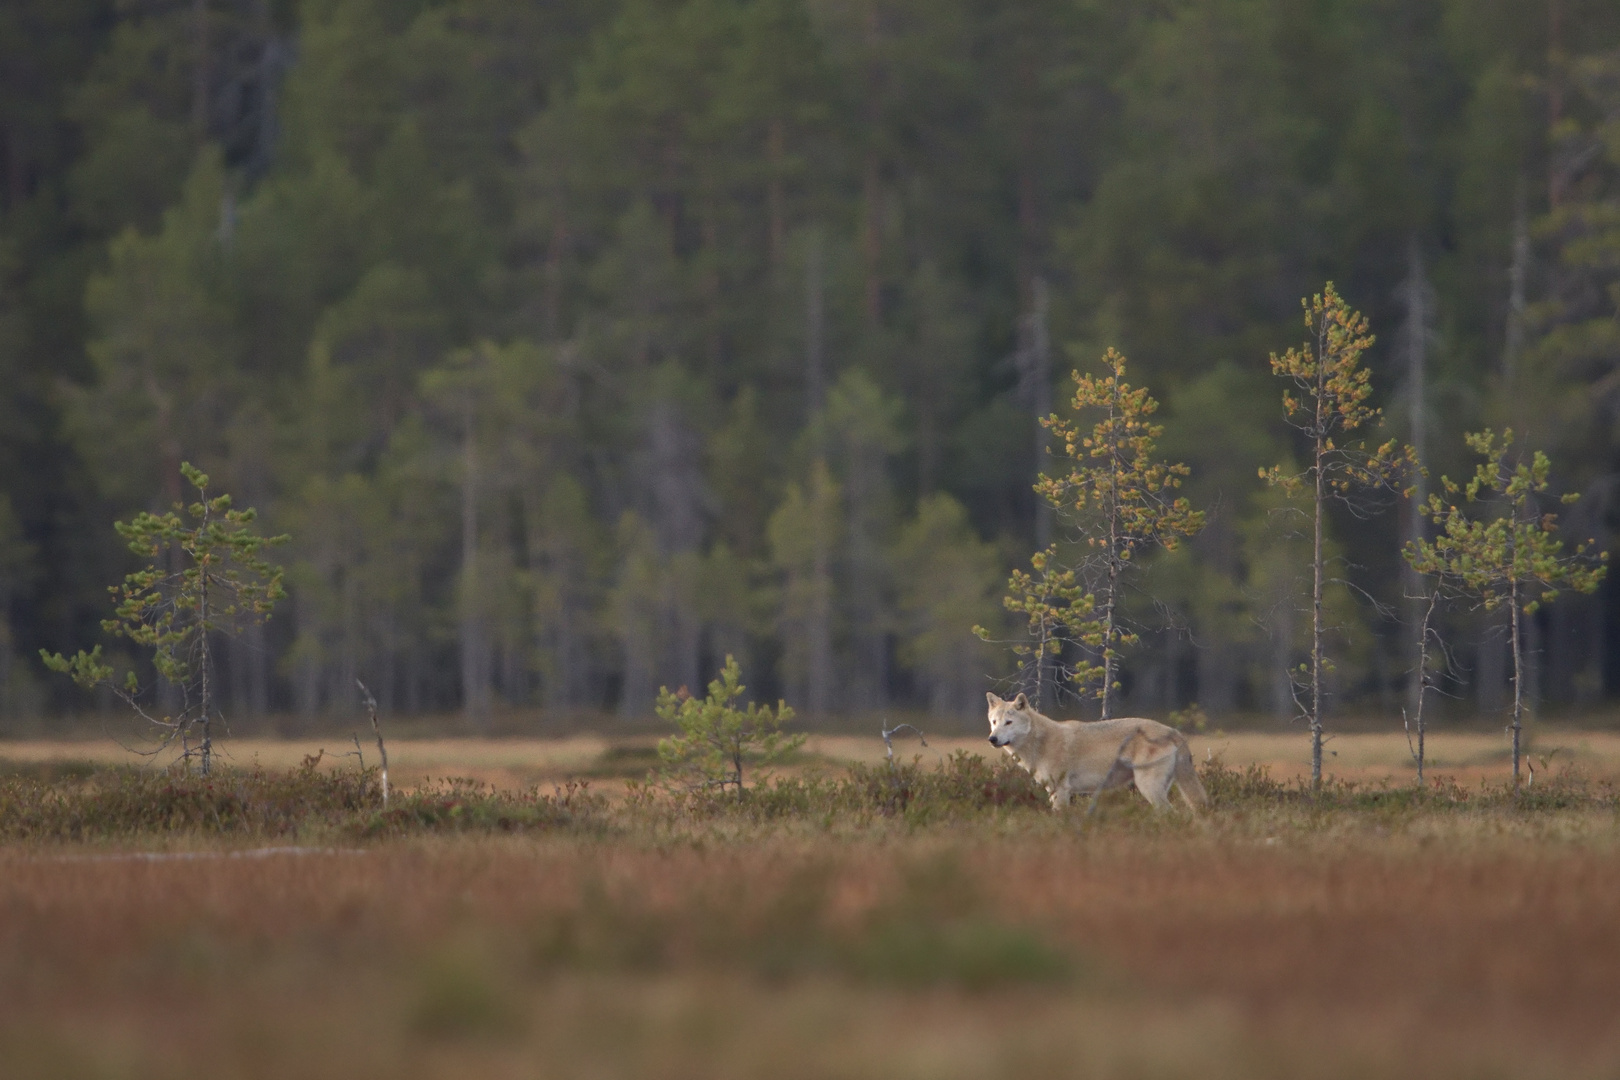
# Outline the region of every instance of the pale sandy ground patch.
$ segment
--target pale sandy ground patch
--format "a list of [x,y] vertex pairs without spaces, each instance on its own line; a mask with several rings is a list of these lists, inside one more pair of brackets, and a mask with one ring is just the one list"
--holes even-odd
[[[457,776],[508,789],[553,784],[572,778],[589,780],[596,788],[617,789],[626,779],[643,776],[656,762],[655,737],[620,738],[585,733],[565,738],[414,738],[389,741],[391,777],[396,785],[409,786]],[[1528,732],[1526,759],[1542,778],[1574,770],[1593,779],[1620,780],[1620,732],[1534,727]],[[1232,768],[1260,764],[1282,781],[1309,775],[1309,742],[1303,733],[1239,732],[1192,735],[1193,752],[1200,763],[1216,757]],[[1397,732],[1336,734],[1326,743],[1325,774],[1359,782],[1410,783],[1416,774],[1405,736]],[[1431,734],[1428,741],[1428,773],[1470,786],[1510,777],[1510,744],[1505,734],[1475,731]],[[286,739],[233,739],[220,742],[221,759],[237,767],[293,768],[316,755],[322,768],[353,766],[355,745],[336,737]],[[26,740],[0,742],[0,765],[80,762],[98,765],[140,765],[150,763],[109,740],[74,741]],[[884,744],[877,736],[811,735],[799,760],[777,771],[791,773],[826,771],[853,762],[877,764],[885,758]],[[925,747],[915,738],[896,738],[893,750],[900,761],[939,762],[957,750],[988,757],[997,753],[982,737],[931,737]],[[361,740],[365,763],[376,764],[375,744]]]

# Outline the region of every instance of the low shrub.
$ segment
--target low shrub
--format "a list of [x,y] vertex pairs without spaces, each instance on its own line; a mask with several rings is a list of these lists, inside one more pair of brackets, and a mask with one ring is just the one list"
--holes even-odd
[[[958,752],[942,759],[850,766],[836,774],[770,777],[742,791],[701,788],[683,791],[632,782],[623,800],[611,801],[575,780],[546,794],[535,788],[515,793],[453,778],[394,793],[386,810],[382,805],[375,769],[217,770],[210,776],[129,768],[0,771],[0,841],[49,842],[109,841],[147,836],[364,839],[439,833],[510,833],[567,829],[687,830],[713,824],[762,826],[799,821],[827,827],[890,820],[912,827],[1015,815],[1049,817],[1047,794],[1016,762]],[[1620,809],[1615,787],[1566,772],[1515,791],[1504,784],[1467,789],[1445,779],[1424,785],[1361,784],[1329,779],[1314,793],[1302,781],[1277,781],[1261,766],[1233,768],[1216,759],[1199,767],[1214,815],[1288,811],[1307,827],[1352,814],[1390,822],[1428,813],[1528,813]],[[1131,794],[1117,794],[1100,815],[1120,828],[1135,828],[1160,819]]]
[[306,767],[290,771],[217,769],[208,777],[177,770],[108,769],[71,782],[24,776],[0,777],[0,841],[102,841],[144,836],[187,835],[256,838],[288,838],[322,833],[364,837],[438,831],[513,831],[569,824],[600,807],[602,801],[581,784],[571,784],[554,794],[498,792],[462,781],[448,781],[394,796],[387,811],[382,808],[376,769],[321,770]]

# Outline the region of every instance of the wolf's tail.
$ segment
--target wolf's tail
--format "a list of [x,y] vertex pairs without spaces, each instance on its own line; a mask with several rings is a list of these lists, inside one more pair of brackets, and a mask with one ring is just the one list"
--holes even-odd
[[1190,809],[1196,810],[1207,806],[1209,801],[1207,793],[1198,776],[1190,748],[1184,738],[1177,747],[1174,777],[1178,790]]

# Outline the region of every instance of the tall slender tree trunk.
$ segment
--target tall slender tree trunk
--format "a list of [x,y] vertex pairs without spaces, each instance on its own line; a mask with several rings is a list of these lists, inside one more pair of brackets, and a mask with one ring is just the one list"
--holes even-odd
[[561,335],[561,316],[563,281],[563,262],[569,239],[567,219],[559,210],[547,247],[543,275],[541,322],[542,331],[547,341],[557,341]]
[[786,216],[783,177],[785,162],[785,124],[778,114],[768,120],[766,136],[767,181],[768,255],[770,266],[774,269],[780,266],[786,242]]
[[[1563,118],[1565,102],[1564,85],[1565,58],[1563,50],[1563,0],[1548,0],[1548,45],[1547,49],[1548,69],[1546,77],[1547,97],[1547,132],[1555,132]],[[1548,173],[1547,182],[1549,206],[1555,210],[1562,204],[1568,176],[1562,171],[1563,164],[1555,153],[1548,155]]]
[[1519,599],[1519,583],[1516,578],[1510,582],[1510,640],[1513,668],[1513,696],[1511,729],[1512,735],[1512,772],[1515,791],[1519,790],[1521,771],[1521,742],[1523,699],[1522,691],[1523,679],[1523,657],[1521,637],[1521,623]]
[[[1403,290],[1407,319],[1405,341],[1409,427],[1411,446],[1420,465],[1426,460],[1426,353],[1431,315],[1429,310],[1430,290],[1417,238],[1414,234],[1409,240],[1407,281]],[[1432,603],[1425,609],[1422,576],[1402,560],[1409,623],[1421,626],[1415,658],[1416,674],[1408,689],[1409,708],[1421,715],[1426,658],[1428,621],[1433,609]],[[1426,479],[1420,468],[1413,477],[1413,491],[1406,501],[1406,541],[1416,544],[1425,539],[1424,505],[1427,499]],[[1421,780],[1421,754],[1419,768]]]
[[[212,615],[209,588],[209,567],[204,563],[198,566],[198,607],[197,611],[199,695],[201,741],[199,751],[201,772],[204,777],[210,775],[212,759],[211,721],[214,706],[212,688],[212,661],[210,623]],[[201,524],[205,532],[210,522],[207,499],[203,498],[204,515]]]
[[861,244],[864,267],[864,289],[865,311],[869,326],[874,329],[880,324],[882,316],[881,269],[882,216],[881,163],[877,146],[881,121],[881,87],[883,72],[878,57],[880,30],[877,4],[867,4],[864,29],[866,49],[868,53],[866,98],[867,146],[862,168],[862,207]]
[[1528,220],[1526,186],[1522,174],[1516,183],[1511,262],[1509,268],[1509,297],[1502,366],[1502,373],[1511,387],[1517,373],[1517,367],[1524,344],[1527,300],[1527,283],[1531,253]]
[[210,35],[208,0],[193,0],[192,9],[194,43],[196,55],[194,61],[191,110],[191,119],[194,136],[199,146],[207,139],[210,103],[209,99]]
[[812,602],[808,629],[807,695],[811,714],[824,718],[831,710],[833,682],[832,629],[832,578],[829,547],[823,529],[817,527],[812,567]]
[[[822,419],[826,396],[825,327],[822,236],[819,227],[812,227],[807,236],[805,280],[805,370],[807,419],[814,441],[812,485],[824,485],[830,482]],[[811,603],[808,610],[806,673],[807,705],[812,716],[826,717],[832,705],[833,671],[832,640],[832,563],[831,539],[822,523],[818,522],[813,532]],[[820,505],[824,493],[820,489],[809,492],[813,505]]]
[[1322,718],[1323,648],[1324,537],[1325,487],[1324,467],[1326,418],[1324,414],[1325,386],[1325,364],[1319,350],[1316,416],[1315,461],[1313,470],[1314,490],[1312,630],[1310,731],[1311,735],[1311,782],[1313,791],[1319,790],[1321,782],[1323,738]]
[[705,342],[710,366],[710,378],[717,381],[723,360],[722,317],[722,284],[720,276],[720,246],[716,221],[717,213],[714,197],[704,197],[700,222],[700,232],[704,248],[702,261],[703,267],[701,284],[706,310]]
[[[1051,435],[1040,421],[1051,415],[1051,343],[1047,328],[1047,311],[1050,294],[1045,277],[1036,277],[1030,288],[1030,309],[1024,321],[1019,359],[1019,373],[1027,391],[1025,397],[1035,415],[1035,479],[1040,479],[1047,463],[1047,448],[1051,443]],[[1051,658],[1043,650],[1035,661],[1035,702],[1042,713],[1050,710],[1056,685]],[[1053,506],[1040,496],[1035,501],[1035,551],[1046,551],[1050,547],[1053,528]]]
[[1428,686],[1428,640],[1440,594],[1437,586],[1428,596],[1421,614],[1416,676],[1417,694],[1413,716],[1413,722],[1416,729],[1416,758],[1417,784],[1421,788],[1424,782],[1426,758],[1426,724],[1425,705]]
[[874,329],[880,325],[882,316],[881,267],[881,232],[880,213],[881,186],[878,159],[875,151],[868,151],[863,169],[863,181],[861,243],[864,273],[864,308],[869,327]]
[[1104,615],[1104,643],[1103,664],[1104,678],[1099,719],[1106,720],[1110,718],[1114,687],[1117,659],[1113,645],[1116,633],[1115,619],[1116,615],[1116,601],[1120,567],[1117,557],[1111,555],[1110,559]]
[[[822,234],[819,226],[814,225],[807,231],[805,254],[805,369],[806,421],[815,430],[825,404],[826,378],[824,347],[825,315],[824,311],[823,258]],[[812,434],[817,440],[816,454],[824,454],[824,447],[820,445],[822,435]]]
[[478,470],[473,407],[469,396],[464,415],[463,471],[461,516],[462,576],[462,614],[460,632],[460,663],[464,714],[479,728],[487,724],[489,697],[486,628],[483,617],[478,546]]
[[[1119,498],[1121,464],[1119,458],[1119,447],[1110,447],[1110,490],[1104,506],[1108,516],[1107,584],[1104,596],[1103,674],[1100,719],[1107,721],[1111,716],[1115,669],[1117,661],[1115,653],[1117,593],[1122,560],[1119,530],[1120,513]],[[1110,420],[1114,420],[1114,410],[1110,408]]]

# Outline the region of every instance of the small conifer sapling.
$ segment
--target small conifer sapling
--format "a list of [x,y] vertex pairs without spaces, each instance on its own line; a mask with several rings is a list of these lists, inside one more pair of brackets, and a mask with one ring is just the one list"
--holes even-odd
[[[1432,494],[1424,509],[1440,530],[1434,539],[1409,542],[1403,554],[1416,571],[1437,580],[1437,586],[1468,596],[1488,611],[1506,610],[1513,669],[1512,764],[1515,789],[1520,782],[1525,655],[1522,636],[1522,617],[1534,615],[1541,605],[1553,601],[1563,587],[1586,594],[1595,591],[1606,574],[1608,552],[1592,553],[1590,540],[1569,553],[1557,533],[1557,514],[1541,511],[1537,499],[1549,490],[1550,460],[1538,450],[1527,460],[1512,452],[1512,429],[1498,433],[1488,430],[1466,435],[1467,446],[1483,459],[1465,485],[1442,477],[1446,498]],[[1562,503],[1573,503],[1579,496],[1573,493],[1562,496]],[[1469,503],[1485,511],[1469,513]]]
[[663,773],[670,778],[684,778],[692,788],[734,788],[739,798],[744,794],[744,766],[768,765],[801,748],[805,740],[805,734],[788,734],[781,729],[794,718],[794,710],[779,701],[775,709],[754,703],[740,709],[737,703],[747,690],[740,682],[740,667],[730,654],[718,678],[710,682],[706,698],[695,698],[683,687],[676,691],[661,687],[656,708],[658,717],[677,726],[678,734],[660,741],[658,748]]
[[208,495],[209,477],[188,463],[181,464],[182,474],[198,492],[197,502],[158,515],[143,511],[130,521],[114,523],[118,533],[147,565],[108,590],[118,602],[114,617],[101,623],[104,630],[151,651],[155,672],[179,691],[179,708],[174,715],[160,714],[143,705],[144,689],[134,669],[119,679],[113,667],[103,660],[101,645],[70,658],[40,650],[47,668],[68,675],[84,688],[107,686],[158,733],[158,745],[145,753],[158,754],[178,743],[183,761],[195,760],[205,776],[212,767],[214,720],[219,719],[212,639],[215,634],[234,632],[243,622],[266,619],[277,602],[285,598],[282,570],[262,557],[264,547],[285,543],[287,536],[263,537],[253,531],[254,509],[232,510],[230,495]]
[[[1070,404],[1077,419],[1051,415],[1040,422],[1062,441],[1068,471],[1041,476],[1034,490],[1057,510],[1070,529],[1069,545],[1080,553],[1075,567],[1060,566],[1056,544],[1032,556],[1032,574],[1016,570],[1010,580],[1006,608],[1027,617],[1030,640],[1015,645],[1023,671],[1040,671],[1043,661],[1060,656],[1065,641],[1073,642],[1087,658],[1059,671],[1083,694],[1097,697],[1102,719],[1110,719],[1118,692],[1121,649],[1140,640],[1123,617],[1125,578],[1140,565],[1140,557],[1153,548],[1172,550],[1202,529],[1205,515],[1174,494],[1190,471],[1186,465],[1157,460],[1154,450],[1164,427],[1151,421],[1159,403],[1144,389],[1126,382],[1127,358],[1110,348],[1102,359],[1103,375],[1073,373],[1076,389]],[[1096,416],[1088,426],[1082,418]]]
[[1302,471],[1279,465],[1260,469],[1260,477],[1293,497],[1309,495],[1312,527],[1312,644],[1309,664],[1301,667],[1309,698],[1302,704],[1311,734],[1311,784],[1319,789],[1322,769],[1324,682],[1332,667],[1324,652],[1325,527],[1328,502],[1335,499],[1357,513],[1366,513],[1368,496],[1380,491],[1397,491],[1418,466],[1413,450],[1392,440],[1372,450],[1353,433],[1379,420],[1380,411],[1366,403],[1372,392],[1369,371],[1360,365],[1361,356],[1374,342],[1366,318],[1346,305],[1330,281],[1321,293],[1302,301],[1304,323],[1311,337],[1302,345],[1270,358],[1272,372],[1292,385],[1282,395],[1286,421],[1304,436],[1308,463]]

